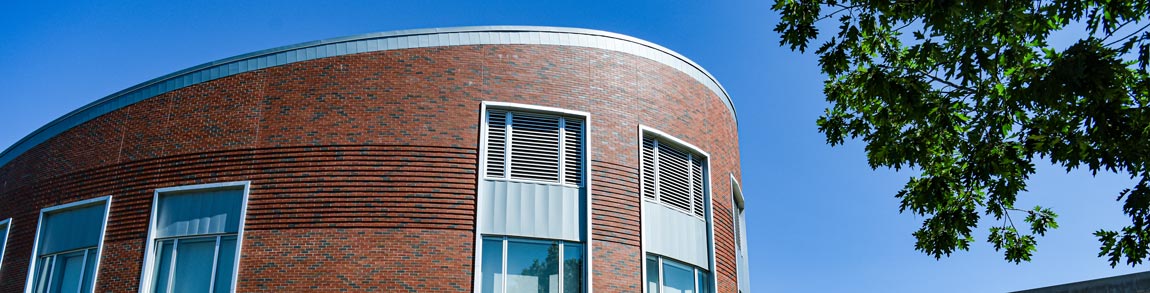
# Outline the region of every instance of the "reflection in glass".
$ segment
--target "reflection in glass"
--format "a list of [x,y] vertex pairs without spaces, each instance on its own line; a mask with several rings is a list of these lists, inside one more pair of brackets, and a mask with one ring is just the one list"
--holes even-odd
[[491,239],[483,239],[483,248],[481,274],[481,293],[502,293],[503,285],[502,283],[503,279],[502,265],[503,257],[503,246],[502,241]]
[[51,280],[51,292],[78,292],[81,280],[81,274],[83,274],[85,251],[77,251],[79,252],[68,253],[60,255],[55,258],[56,264],[53,270]]
[[4,249],[5,251],[7,233],[9,224],[7,222],[3,224],[0,224],[0,255],[1,257],[4,253]]
[[92,292],[92,288],[95,275],[95,270],[96,264],[98,260],[97,253],[96,249],[89,249],[87,252],[87,257],[86,257],[83,271],[86,272],[81,276],[83,279],[81,285],[80,292]]
[[508,242],[508,248],[506,286],[508,293],[528,292],[535,293],[558,293],[558,244],[551,244],[516,242]]
[[585,271],[584,260],[586,253],[584,245],[579,243],[551,240],[538,240],[508,237],[486,237],[482,240],[479,288],[478,293],[579,293],[584,291]]
[[565,244],[563,253],[564,261],[563,273],[564,275],[563,285],[564,289],[563,292],[582,292],[582,279],[583,257],[583,248],[581,245],[571,244]]
[[236,254],[237,235],[231,235],[229,236],[222,236],[220,242],[217,257],[218,258],[216,267],[215,286],[213,292],[233,292],[231,287]]
[[657,259],[653,258],[647,258],[646,272],[647,282],[647,293],[659,293],[659,263]]
[[154,264],[155,272],[156,272],[153,276],[153,292],[167,292],[168,282],[170,275],[170,267],[173,250],[173,244],[174,240],[168,240],[166,241],[161,241],[160,247],[157,251],[158,257],[154,258],[158,261]]
[[699,293],[710,293],[710,285],[708,281],[708,277],[706,272],[698,270],[697,277],[698,275],[698,281],[697,281]]
[[36,267],[39,268],[37,273],[36,282],[34,292],[47,292],[47,278],[45,278],[52,269],[51,267],[54,262],[52,260],[54,256],[47,256],[39,258]]
[[694,293],[694,274],[692,270],[674,265],[668,262],[664,262],[663,271],[664,292],[669,293]]
[[158,240],[152,279],[152,287],[151,292],[232,292],[231,288],[234,268],[236,263],[237,235],[222,235],[220,236],[192,237]]
[[177,242],[176,253],[176,261],[174,275],[174,280],[172,280],[172,292],[209,292],[212,278],[212,274],[215,250],[215,237],[207,237],[209,238],[191,239],[181,239]]
[[90,248],[81,250],[47,255],[38,258],[36,266],[37,270],[34,277],[33,292],[91,292],[92,284],[97,257],[96,248]]

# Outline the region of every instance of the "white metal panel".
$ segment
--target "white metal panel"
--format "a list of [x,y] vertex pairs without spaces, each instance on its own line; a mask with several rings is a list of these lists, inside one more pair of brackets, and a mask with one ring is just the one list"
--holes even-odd
[[582,211],[585,210],[582,189],[575,187],[550,184],[496,180],[485,180],[480,194],[483,198],[479,207],[481,220],[480,232],[485,234],[517,236],[575,241],[583,241],[583,229],[585,224],[581,218]]
[[678,210],[653,202],[643,201],[643,207],[646,217],[643,223],[643,236],[647,238],[646,245],[647,251],[688,263],[701,268],[709,268],[707,244],[707,226],[703,220]]

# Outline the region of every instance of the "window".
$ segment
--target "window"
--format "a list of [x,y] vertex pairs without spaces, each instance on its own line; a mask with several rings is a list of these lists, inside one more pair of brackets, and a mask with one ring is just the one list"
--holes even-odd
[[175,188],[157,191],[152,223],[151,239],[148,247],[149,258],[143,279],[147,280],[144,292],[232,292],[239,253],[239,236],[244,214],[246,191],[246,182]]
[[678,146],[667,140],[650,135],[644,133],[642,145],[642,177],[643,181],[642,192],[644,197],[685,212],[700,217],[705,217],[704,180],[705,157],[687,150],[687,148]]
[[552,240],[537,240],[509,237],[483,237],[481,293],[564,293],[583,292],[583,276],[584,250],[581,244],[572,242]]
[[34,259],[30,266],[29,282],[26,287],[28,292],[92,292],[98,266],[102,241],[110,197],[102,197],[45,209],[41,212],[38,230],[33,251]]
[[487,112],[486,143],[487,141],[486,177],[536,181],[574,185],[580,185],[582,181],[583,118],[490,108]]
[[737,281],[740,292],[750,292],[750,285],[748,259],[748,253],[745,216],[745,199],[741,192],[741,187],[732,175],[731,185],[732,187],[732,197],[734,210],[733,215],[733,223],[734,237],[736,248],[737,272]]
[[11,222],[11,218],[3,220],[0,220],[0,269],[4,268],[3,267],[3,258],[5,250],[6,245],[6,241],[8,236],[9,227]]
[[473,291],[487,293],[529,293],[584,292],[586,264],[590,259],[584,242],[591,235],[588,224],[589,198],[586,192],[590,185],[587,176],[586,136],[590,125],[588,113],[563,109],[499,102],[483,102],[480,157],[481,178],[477,193],[476,259]]
[[709,276],[706,271],[693,266],[666,258],[654,255],[649,255],[646,260],[646,280],[648,293],[706,293],[710,292]]
[[713,291],[713,280],[708,272],[713,270],[713,224],[709,212],[708,155],[700,149],[657,130],[640,125],[640,171],[642,206],[641,214],[642,228],[642,248],[646,257],[643,267],[645,278],[644,286],[647,293],[704,293]]

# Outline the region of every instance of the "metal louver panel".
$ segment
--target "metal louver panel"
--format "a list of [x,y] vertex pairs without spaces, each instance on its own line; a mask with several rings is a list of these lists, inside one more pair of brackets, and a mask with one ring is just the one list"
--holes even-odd
[[735,207],[736,211],[733,217],[734,221],[733,220],[734,232],[734,238],[736,246],[736,251],[740,256],[743,253],[742,248],[741,232],[740,219],[742,212],[743,212],[741,208]]
[[661,202],[688,212],[692,211],[691,165],[689,155],[665,144],[658,144],[658,196]]
[[512,179],[524,179],[559,182],[560,140],[560,117],[548,116],[516,112],[511,114],[511,162],[510,171]]
[[703,217],[705,216],[704,203],[704,188],[703,167],[702,162],[698,156],[692,156],[691,165],[692,172],[690,177],[692,181],[692,196],[694,204],[694,211],[695,215]]
[[488,114],[487,141],[486,176],[493,178],[505,178],[507,139],[506,141],[507,112],[500,110],[489,110]]
[[495,109],[490,109],[488,113],[486,150],[487,154],[485,161],[487,167],[485,177],[493,178],[519,179],[573,185],[581,185],[583,180],[585,123],[583,119],[553,115]]
[[657,139],[644,136],[641,149],[642,168],[641,172],[642,182],[642,196],[648,199],[655,200],[666,206],[677,209],[696,216],[705,217],[705,185],[704,170],[705,158],[671,145],[663,143]]
[[654,140],[645,136],[642,139],[642,168],[641,172],[642,180],[642,193],[644,197],[652,200],[656,199],[655,181],[656,168],[655,151]]
[[581,170],[583,170],[583,156],[582,149],[584,133],[583,122],[575,119],[564,119],[565,127],[563,146],[564,156],[564,179],[565,183],[577,185],[581,184],[582,178]]

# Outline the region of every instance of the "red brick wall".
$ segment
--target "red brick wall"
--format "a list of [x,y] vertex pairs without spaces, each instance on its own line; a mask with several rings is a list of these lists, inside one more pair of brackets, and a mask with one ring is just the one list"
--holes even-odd
[[476,176],[481,101],[504,101],[591,112],[593,283],[598,292],[641,292],[637,125],[646,124],[710,152],[719,292],[736,292],[729,175],[740,176],[735,119],[714,93],[685,74],[657,62],[624,53],[590,48],[534,45],[479,45],[386,51],[317,59],[244,73],[180,89],[129,106],[80,125],[28,151],[0,169],[0,218],[14,217],[12,234],[0,274],[0,292],[21,292],[24,285],[39,208],[110,194],[114,196],[97,286],[100,291],[133,292],[138,285],[153,191],[157,188],[202,183],[251,180],[252,186],[238,286],[241,291],[362,290],[424,292],[469,292],[472,287]]

